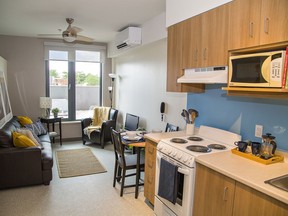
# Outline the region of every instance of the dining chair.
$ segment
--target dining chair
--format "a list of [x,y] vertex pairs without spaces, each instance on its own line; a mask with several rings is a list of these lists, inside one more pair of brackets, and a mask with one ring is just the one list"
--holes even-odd
[[166,127],[165,132],[168,132],[179,131],[179,127],[171,124],[169,123],[167,123]]
[[[115,187],[116,181],[119,182],[121,181],[120,197],[121,196],[122,198],[123,194],[123,189],[129,187],[135,187],[137,183],[133,184],[125,185],[125,179],[126,177],[130,177],[136,175],[137,169],[136,171],[137,166],[137,154],[131,154],[133,155],[127,154],[127,156],[124,152],[125,148],[125,146],[122,142],[121,134],[112,128],[111,127],[112,142],[114,146],[115,158],[114,176],[113,181],[113,187]],[[140,155],[140,171],[144,172],[145,160],[144,155]],[[129,173],[131,174],[126,174],[126,170],[131,170],[135,168],[135,172]],[[140,179],[140,174],[139,177],[138,182]]]

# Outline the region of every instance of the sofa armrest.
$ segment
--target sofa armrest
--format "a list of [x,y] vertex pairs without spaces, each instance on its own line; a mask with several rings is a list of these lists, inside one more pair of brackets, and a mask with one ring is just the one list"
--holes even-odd
[[18,186],[38,184],[42,184],[42,168],[41,153],[41,149],[37,147],[32,147],[28,148],[6,148],[0,149],[0,188],[6,188]]

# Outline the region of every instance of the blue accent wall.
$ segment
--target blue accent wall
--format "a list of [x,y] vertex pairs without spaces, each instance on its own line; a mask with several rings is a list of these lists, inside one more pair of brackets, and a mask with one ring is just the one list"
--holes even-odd
[[246,97],[237,97],[227,96],[226,91],[221,90],[222,85],[206,85],[206,92],[201,94],[188,93],[187,98],[187,109],[193,108],[199,111],[199,117],[195,119],[195,124],[198,128],[201,125],[206,125],[238,133],[238,134],[242,135],[242,140],[248,140],[261,142],[261,138],[255,137],[255,124],[263,125],[263,134],[270,133],[276,137],[277,148],[283,150],[288,151],[288,100],[254,98]]

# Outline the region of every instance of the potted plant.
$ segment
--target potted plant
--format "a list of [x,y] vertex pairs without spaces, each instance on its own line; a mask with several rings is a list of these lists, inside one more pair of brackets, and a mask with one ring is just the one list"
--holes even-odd
[[50,111],[53,113],[55,119],[56,118],[58,117],[58,114],[60,110],[58,108],[54,108]]

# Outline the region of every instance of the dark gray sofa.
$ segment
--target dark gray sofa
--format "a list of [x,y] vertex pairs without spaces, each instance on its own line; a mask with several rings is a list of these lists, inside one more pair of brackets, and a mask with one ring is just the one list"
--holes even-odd
[[52,178],[53,156],[49,134],[42,135],[38,136],[41,141],[43,148],[35,147],[22,148],[14,147],[13,143],[12,132],[21,127],[17,117],[15,115],[11,120],[4,125],[0,130],[0,189],[40,184],[49,185]]

